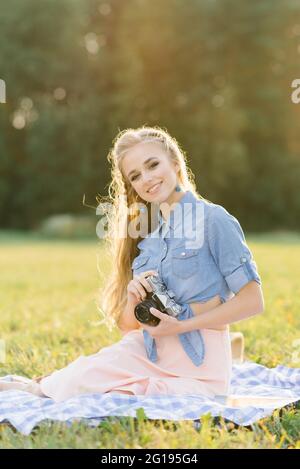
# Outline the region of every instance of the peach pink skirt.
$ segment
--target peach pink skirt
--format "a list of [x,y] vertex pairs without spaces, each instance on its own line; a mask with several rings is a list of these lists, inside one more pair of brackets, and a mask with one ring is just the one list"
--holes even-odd
[[198,367],[194,365],[183,349],[177,336],[167,336],[156,339],[158,358],[157,363],[152,363],[147,357],[144,344],[142,329],[133,330],[124,335],[120,341],[107,347],[102,348],[99,352],[88,356],[80,356],[64,368],[54,372],[40,381],[41,391],[47,396],[58,402],[84,393],[123,393],[137,395],[153,395],[164,394],[175,395],[198,394],[212,397],[216,395],[225,395],[229,394],[232,366],[231,344],[228,326],[227,330],[201,329],[205,345],[205,357],[203,363]]

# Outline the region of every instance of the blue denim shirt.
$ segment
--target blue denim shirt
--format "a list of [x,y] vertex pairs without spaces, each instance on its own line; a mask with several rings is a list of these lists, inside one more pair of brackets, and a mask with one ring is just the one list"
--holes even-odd
[[[148,270],[157,270],[174,300],[183,305],[183,314],[177,319],[186,319],[194,315],[188,303],[205,302],[219,294],[221,302],[227,301],[250,281],[254,280],[258,283],[262,284],[252,253],[247,245],[243,231],[237,219],[222,206],[197,197],[190,191],[187,191],[171,211],[168,220],[164,220],[159,210],[158,212],[157,227],[138,243],[140,253],[132,262],[133,276]],[[204,347],[200,331],[192,331],[180,336],[183,348],[195,364],[199,365],[203,361]],[[155,342],[151,336],[143,330],[148,359],[156,362],[157,358]]]
[[[200,330],[193,330],[186,333],[177,334],[184,350],[195,365],[198,366],[203,362],[205,354],[205,348],[203,338],[201,334]],[[144,340],[146,350],[148,358],[155,363],[158,360],[157,351],[155,340],[146,330],[143,330]],[[185,303],[182,306],[182,311],[177,317],[178,320],[184,320],[194,316],[194,314],[189,304]]]

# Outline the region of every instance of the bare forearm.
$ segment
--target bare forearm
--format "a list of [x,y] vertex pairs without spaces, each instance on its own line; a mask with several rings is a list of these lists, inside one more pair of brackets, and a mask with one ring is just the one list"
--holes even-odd
[[208,311],[187,320],[181,321],[182,332],[187,332],[193,330],[204,328],[211,328],[224,325],[231,324],[255,315],[263,311],[263,301],[257,293],[257,286],[253,285],[249,285],[249,287],[242,293],[233,297],[232,299]]
[[126,333],[132,330],[140,328],[140,324],[135,318],[134,314],[134,310],[135,304],[127,301],[127,303],[118,321],[118,327],[120,328],[121,332]]

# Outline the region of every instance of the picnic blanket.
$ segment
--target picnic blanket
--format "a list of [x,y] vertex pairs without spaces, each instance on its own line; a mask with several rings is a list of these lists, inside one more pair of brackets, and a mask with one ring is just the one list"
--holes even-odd
[[[213,399],[199,395],[156,395],[150,396],[103,393],[83,394],[58,403],[49,398],[41,398],[27,392],[16,390],[12,390],[0,392],[0,423],[8,422],[22,434],[27,435],[41,422],[61,421],[70,426],[74,421],[83,421],[92,426],[98,425],[102,421],[109,416],[126,416],[137,417],[137,410],[143,407],[146,418],[177,421],[186,420],[201,421],[201,415],[209,413],[214,417],[220,416],[238,425],[249,426],[263,417],[270,416],[275,409],[297,403],[300,399],[300,368],[295,368],[279,365],[274,368],[269,368],[254,362],[246,361],[241,364],[234,364],[233,369],[230,396],[217,396]],[[6,375],[0,379],[10,381],[13,375]]]

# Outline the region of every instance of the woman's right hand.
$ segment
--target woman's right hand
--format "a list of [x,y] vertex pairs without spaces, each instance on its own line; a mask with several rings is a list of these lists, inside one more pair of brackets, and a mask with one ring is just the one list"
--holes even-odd
[[158,272],[153,270],[143,272],[138,275],[134,276],[132,280],[128,283],[127,290],[127,298],[129,303],[134,306],[136,305],[146,298],[147,292],[151,292],[152,288],[148,281],[144,278],[150,275],[158,275]]

